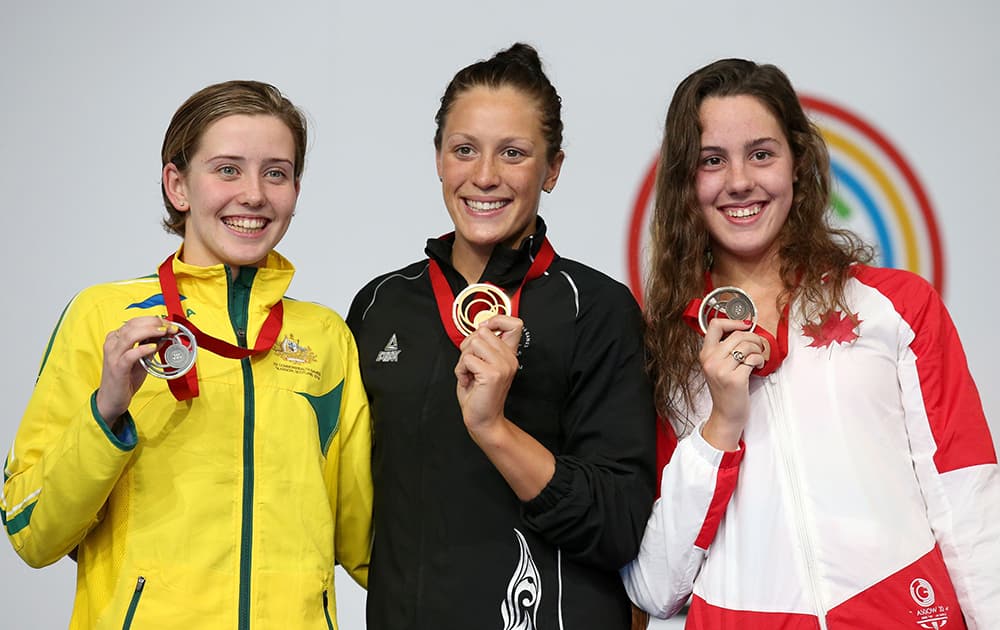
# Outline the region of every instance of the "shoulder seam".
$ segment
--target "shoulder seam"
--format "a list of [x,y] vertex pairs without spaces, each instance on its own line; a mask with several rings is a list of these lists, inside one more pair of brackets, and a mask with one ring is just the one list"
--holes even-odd
[[579,291],[576,284],[568,272],[564,270],[560,270],[560,274],[563,275],[573,291],[574,295],[575,311],[575,317],[579,317],[580,308]]
[[428,267],[426,263],[417,275],[413,276],[406,276],[400,273],[393,273],[385,277],[377,284],[373,290],[370,303],[366,306],[362,313],[361,318],[362,322],[366,317],[368,312],[375,302],[376,301],[378,292],[382,285],[394,278],[401,278],[407,280],[415,280],[422,276]]

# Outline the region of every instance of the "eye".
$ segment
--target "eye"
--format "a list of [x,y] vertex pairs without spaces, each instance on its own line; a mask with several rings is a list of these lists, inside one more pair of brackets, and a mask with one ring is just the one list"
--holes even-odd
[[772,156],[771,152],[764,150],[758,150],[751,153],[750,159],[756,161],[762,161],[766,160]]
[[719,167],[723,164],[723,158],[717,155],[712,155],[702,158],[700,165],[703,167],[711,169]]
[[512,148],[507,148],[502,151],[502,156],[509,160],[518,160],[526,157],[526,153],[519,149],[510,147]]
[[453,151],[458,157],[463,158],[470,157],[474,155],[475,151],[471,146],[467,145],[458,145]]
[[225,165],[218,168],[217,171],[219,174],[225,177],[234,177],[238,174],[238,170],[235,166],[229,165]]
[[265,177],[271,179],[278,180],[285,179],[287,176],[285,172],[282,169],[275,168],[265,171]]

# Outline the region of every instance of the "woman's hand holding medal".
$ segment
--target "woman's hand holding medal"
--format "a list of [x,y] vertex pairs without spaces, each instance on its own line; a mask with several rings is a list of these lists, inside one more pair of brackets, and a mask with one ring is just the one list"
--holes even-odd
[[523,322],[519,318],[498,314],[480,322],[476,330],[467,336],[459,346],[461,354],[455,368],[457,397],[469,435],[496,467],[520,500],[527,501],[537,496],[555,473],[555,458],[543,445],[504,415],[504,407],[511,384],[519,368],[518,348],[523,330]]
[[132,398],[141,386],[148,374],[141,360],[154,354],[158,347],[157,339],[176,331],[176,326],[156,316],[143,316],[126,321],[121,327],[109,332],[103,346],[103,360],[101,380],[96,399],[97,410],[110,426],[127,410]]
[[703,437],[712,445],[727,451],[736,450],[750,412],[749,389],[749,378],[753,370],[763,367],[770,352],[767,340],[753,332],[757,323],[757,310],[748,293],[735,287],[723,287],[710,292],[704,299],[699,314],[699,323],[704,333],[703,343],[699,358],[713,402],[713,409],[702,431]]
[[729,451],[736,450],[750,412],[749,378],[753,370],[763,366],[769,353],[768,345],[763,337],[748,331],[752,323],[748,320],[731,320],[723,318],[717,318],[709,321],[699,358],[713,403],[713,409],[701,435],[710,443],[718,448]]
[[456,392],[466,426],[474,438],[489,431],[503,421],[505,400],[519,365],[517,351],[523,328],[523,320],[506,315],[498,314],[480,322],[475,330],[468,335],[460,346],[461,355],[454,370],[457,379]]

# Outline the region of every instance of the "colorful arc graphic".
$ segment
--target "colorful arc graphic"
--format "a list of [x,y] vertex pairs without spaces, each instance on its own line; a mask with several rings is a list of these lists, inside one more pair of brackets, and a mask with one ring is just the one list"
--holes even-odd
[[[814,97],[800,95],[801,104],[810,113],[824,117],[844,128],[846,132],[838,131],[834,125],[824,125],[821,119],[817,123],[831,151],[831,172],[835,183],[831,203],[834,211],[842,220],[856,212],[870,222],[881,265],[906,269],[924,275],[943,296],[944,290],[944,257],[939,230],[928,196],[912,169],[896,148],[877,130],[856,115],[836,105]],[[654,193],[656,164],[655,160],[646,173],[635,201],[628,236],[628,279],[633,292],[641,303],[642,281],[641,261],[642,243],[648,221],[647,212],[651,207]],[[874,148],[866,148],[860,140]],[[911,199],[908,206],[905,197]]]

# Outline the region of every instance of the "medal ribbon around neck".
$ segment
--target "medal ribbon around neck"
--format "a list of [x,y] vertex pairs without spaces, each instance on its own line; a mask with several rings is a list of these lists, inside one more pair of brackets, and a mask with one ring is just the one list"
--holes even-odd
[[[439,312],[440,318],[449,337],[456,347],[460,347],[465,335],[459,329],[454,320],[453,315],[455,298],[439,264],[432,257],[429,261],[429,274]],[[521,291],[527,283],[543,275],[555,258],[555,252],[547,238],[545,238],[527,273],[510,299],[511,303],[511,312],[506,314],[514,317],[518,316]],[[500,288],[495,288],[502,292]]]
[[[252,348],[242,348],[202,332],[183,315],[176,279],[172,266],[174,255],[172,254],[158,267],[158,277],[168,315],[166,320],[186,326],[194,335],[199,347],[226,358],[241,359],[266,352],[273,346],[281,330],[283,321],[283,306],[280,300],[272,306]],[[198,366],[194,365],[188,372],[181,377],[167,381],[169,388],[179,402],[198,397],[199,391],[196,370]]]

